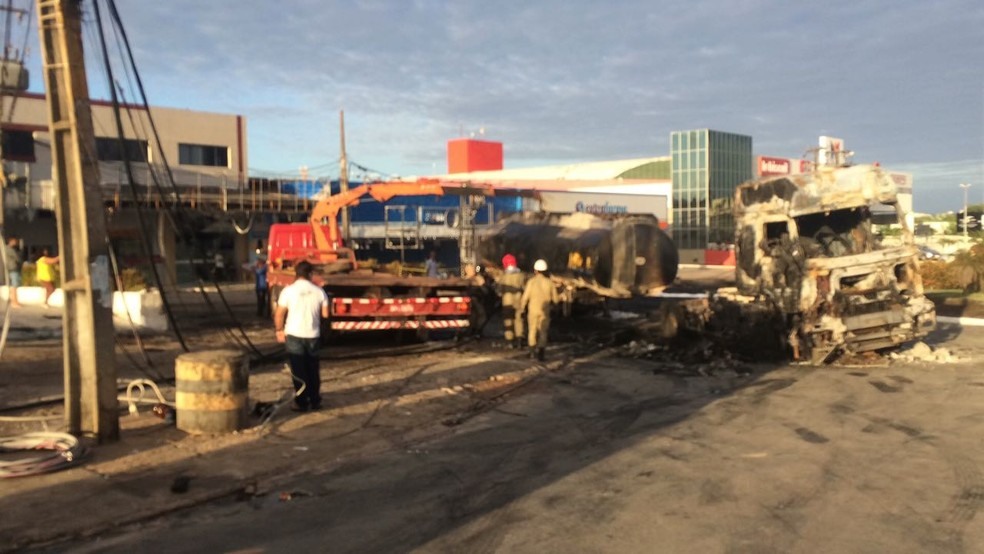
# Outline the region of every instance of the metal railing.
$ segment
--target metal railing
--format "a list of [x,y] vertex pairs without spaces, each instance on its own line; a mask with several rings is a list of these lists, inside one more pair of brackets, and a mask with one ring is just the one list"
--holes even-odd
[[[174,185],[169,181],[161,168],[139,163],[133,174],[137,192],[135,196],[122,163],[100,162],[100,184],[106,204],[118,208],[139,204],[148,207],[159,208],[163,205],[179,203],[192,209],[259,212],[310,212],[318,199],[299,195],[286,181],[253,179],[241,181],[235,177],[182,170],[172,170]],[[30,181],[4,190],[7,209],[19,208],[54,210],[57,192],[52,179]],[[155,172],[158,177],[159,188],[154,179]]]

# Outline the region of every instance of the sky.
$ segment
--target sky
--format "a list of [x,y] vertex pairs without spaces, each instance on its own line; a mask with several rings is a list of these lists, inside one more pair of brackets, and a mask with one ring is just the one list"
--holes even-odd
[[[754,154],[799,158],[824,134],[844,139],[858,163],[880,162],[884,167],[914,173],[915,210],[935,213],[963,207],[962,183],[970,183],[969,203],[984,203],[984,3],[977,0],[831,0],[824,2],[752,0],[611,0],[607,2],[580,0],[208,0],[116,0],[151,105],[246,115],[250,173],[297,175],[304,165],[316,176],[337,176],[339,110],[345,111],[347,152],[351,161],[385,174],[407,176],[445,173],[447,140],[472,135],[504,143],[505,167],[514,168],[668,155],[670,131],[707,128],[753,136]],[[105,71],[100,72],[93,31],[86,30],[86,44],[91,94],[107,99]],[[39,65],[36,47],[27,63]],[[33,78],[32,89],[41,90],[41,78]],[[91,4],[86,25],[94,28]]]

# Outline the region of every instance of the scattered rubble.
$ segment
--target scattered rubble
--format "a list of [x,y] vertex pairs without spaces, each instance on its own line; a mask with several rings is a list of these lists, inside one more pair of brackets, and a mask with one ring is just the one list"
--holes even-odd
[[891,359],[909,363],[919,361],[937,363],[950,363],[959,361],[958,357],[951,353],[949,349],[945,348],[940,348],[934,349],[922,341],[914,343],[911,347],[890,354]]
[[660,364],[654,373],[673,373],[708,377],[724,375],[739,376],[752,373],[751,368],[718,344],[709,340],[701,340],[686,344],[678,341],[674,344],[658,344],[643,340],[633,340],[619,349],[618,356],[652,360]]

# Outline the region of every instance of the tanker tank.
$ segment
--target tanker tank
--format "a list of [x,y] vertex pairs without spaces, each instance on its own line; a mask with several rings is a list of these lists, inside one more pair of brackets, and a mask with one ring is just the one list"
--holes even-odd
[[671,238],[661,229],[655,216],[637,215],[600,216],[582,213],[569,214],[523,213],[506,218],[480,237],[477,252],[481,263],[497,266],[505,253],[516,255],[520,269],[531,272],[534,260],[545,259],[552,275],[590,288],[603,296],[624,297],[643,295],[672,283],[676,277],[679,263],[679,253]]

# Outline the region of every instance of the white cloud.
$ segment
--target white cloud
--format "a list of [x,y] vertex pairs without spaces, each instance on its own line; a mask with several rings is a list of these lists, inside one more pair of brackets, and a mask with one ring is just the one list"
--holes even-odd
[[[926,168],[981,159],[984,145],[984,41],[978,40],[984,23],[984,6],[975,0],[943,0],[939,2],[834,0],[820,4],[772,1],[629,0],[607,3],[572,0],[519,1],[363,0],[353,2],[226,0],[118,1],[152,103],[170,106],[240,113],[249,117],[251,166],[269,168],[322,164],[338,156],[337,111],[345,108],[350,150],[362,164],[404,174],[425,173],[443,164],[445,142],[465,129],[489,126],[488,138],[505,142],[508,164],[521,165],[528,161],[567,162],[666,154],[671,130],[707,127],[753,135],[758,153],[799,157],[824,132],[845,138],[859,158],[897,167],[918,162],[917,183],[943,183],[952,176],[921,174]],[[94,91],[106,89],[93,77]]]

